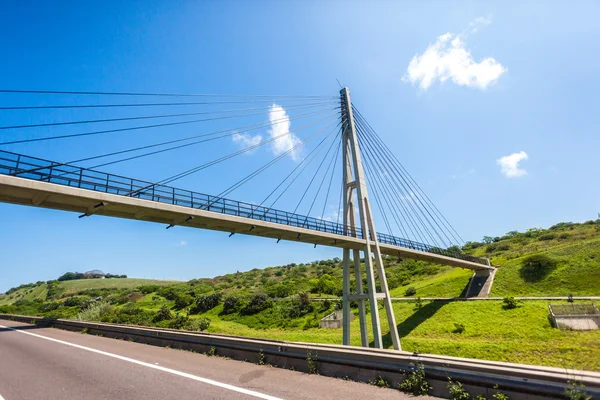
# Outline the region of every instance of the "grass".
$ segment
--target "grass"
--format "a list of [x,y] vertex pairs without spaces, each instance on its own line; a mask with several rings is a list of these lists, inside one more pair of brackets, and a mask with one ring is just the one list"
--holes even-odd
[[538,282],[527,281],[521,276],[520,272],[525,256],[506,261],[498,270],[492,287],[491,296],[566,296],[570,294],[582,296],[588,295],[593,296],[600,296],[600,239],[586,241],[553,247],[542,253],[558,261],[558,266],[546,276]]
[[[412,302],[394,303],[394,309],[403,348],[406,351],[539,365],[600,371],[600,331],[563,331],[552,328],[548,319],[548,301],[529,301],[512,310],[504,310],[501,301],[471,302],[424,301],[421,310],[415,310]],[[332,344],[341,344],[341,329],[326,329],[312,328],[305,330],[294,328],[277,328],[257,329],[235,320],[226,321],[219,314],[221,308],[217,307],[204,315],[212,320],[208,332],[248,337],[257,337],[269,339]],[[357,317],[351,324],[351,345],[360,346],[359,324]],[[463,333],[453,333],[456,322],[466,327]],[[382,330],[387,331],[387,322],[382,311]],[[384,337],[384,345],[391,349],[389,334]]]
[[465,289],[473,273],[471,270],[467,270],[455,268],[452,268],[435,275],[426,277],[411,283],[391,290],[390,293],[392,297],[404,297],[407,288],[413,285],[417,290],[417,294],[410,297],[458,297]]

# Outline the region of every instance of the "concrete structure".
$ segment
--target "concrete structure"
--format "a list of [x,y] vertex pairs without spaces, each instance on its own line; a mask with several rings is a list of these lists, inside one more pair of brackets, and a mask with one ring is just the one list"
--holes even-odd
[[596,330],[600,328],[600,310],[593,304],[561,304],[557,305],[549,305],[549,310],[553,326],[559,329],[566,330]]
[[[107,216],[147,221],[168,225],[208,229],[220,231],[259,236],[270,238],[343,248],[363,250],[365,240],[352,237],[230,215],[194,208],[79,188],[38,181],[0,174],[0,202],[70,211],[81,214]],[[470,261],[458,259],[442,255],[385,244],[379,244],[382,254],[406,258],[411,258],[450,266],[477,270],[494,268]]]
[[[322,318],[320,322],[320,328],[331,329],[338,329],[343,327],[343,312],[339,311],[334,311],[334,312]],[[354,321],[354,314],[350,312],[350,321]]]
[[[381,252],[370,206],[355,126],[349,89],[344,87],[341,91],[342,115],[342,148],[344,197],[343,204],[344,226],[356,233],[359,227],[365,239],[363,249],[352,249],[352,261],[350,257],[350,248],[344,248],[343,253],[343,345],[350,345],[350,303],[353,299],[358,302],[361,342],[363,347],[368,347],[368,334],[366,322],[365,300],[369,299],[372,328],[375,348],[383,347],[377,300],[383,300],[394,349],[401,350],[400,342],[386,278]],[[368,287],[365,295],[362,284],[362,276],[361,259],[359,250],[362,250]],[[350,285],[351,261],[354,271],[356,292],[352,294]],[[376,277],[374,272],[373,263],[376,267],[381,293],[377,293]]]

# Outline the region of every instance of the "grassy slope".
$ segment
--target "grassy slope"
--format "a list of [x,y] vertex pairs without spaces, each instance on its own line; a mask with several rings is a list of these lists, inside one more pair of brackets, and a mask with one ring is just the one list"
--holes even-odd
[[[112,278],[108,279],[89,279],[66,281],[60,282],[59,286],[64,289],[64,294],[71,294],[84,290],[105,288],[132,289],[142,285],[153,285],[164,286],[183,283],[179,281],[172,281],[135,278]],[[21,299],[32,301],[37,299],[46,301],[47,287],[46,283],[33,288],[21,289],[9,295],[4,295],[0,296],[0,305],[10,304],[15,301]]]
[[[474,358],[579,369],[600,370],[600,331],[581,332],[563,331],[552,328],[548,320],[547,301],[530,301],[513,310],[503,310],[501,301],[477,302],[437,302],[425,302],[420,310],[414,310],[414,303],[395,303],[394,308],[403,347],[406,351]],[[212,320],[209,332],[242,336],[267,338],[281,340],[341,344],[341,329],[285,329],[279,328],[257,329],[236,321],[228,321],[219,316],[222,305],[202,315]],[[357,317],[351,324],[351,341],[353,345],[360,345],[359,327]],[[456,323],[464,324],[466,330],[461,334],[453,333]],[[384,332],[388,332],[385,313],[381,312]],[[385,336],[385,346],[391,347],[390,338]]]
[[[527,301],[515,310],[504,310],[498,301],[481,302],[424,302],[422,309],[415,310],[412,302],[397,302],[394,307],[404,350],[447,355],[583,369],[600,370],[600,331],[586,332],[560,331],[550,327],[546,301]],[[542,241],[539,232],[531,236],[505,237],[492,244],[480,246],[471,250],[471,254],[490,257],[495,265],[500,265],[491,295],[495,296],[520,295],[600,295],[600,234],[593,225],[577,225],[573,227],[554,231],[556,238]],[[202,315],[211,318],[209,332],[284,340],[325,343],[341,343],[341,331],[315,328],[303,329],[307,321],[314,321],[332,310],[316,305],[318,311],[293,320],[284,314],[277,302],[273,307],[253,316],[230,315],[221,316],[222,304]],[[341,279],[340,264],[314,265],[278,267],[232,274],[204,281],[196,286],[178,283],[177,287],[199,293],[209,293],[216,291],[246,295],[258,290],[266,290],[268,285],[291,283],[295,290],[309,290],[311,281],[326,273],[338,284]],[[419,297],[458,297],[468,283],[471,271],[444,267],[425,269],[418,267],[419,273],[404,273],[415,267],[389,258],[385,269],[390,275],[389,281],[397,283],[391,291],[393,297],[403,297],[407,287],[415,286]],[[60,283],[65,289],[65,296],[81,290],[113,286],[126,291],[142,284],[170,285],[174,282],[126,279],[72,281]],[[524,257],[542,252],[559,261],[556,268],[537,282],[528,282],[519,274]],[[26,300],[46,299],[46,284],[32,289],[22,289],[8,297],[0,298],[0,305],[13,302],[20,297]],[[135,296],[136,304],[144,309],[156,311],[164,304],[172,308],[174,303],[154,293]],[[356,318],[352,323],[352,344],[360,344],[358,322]],[[465,324],[465,331],[461,334],[453,333],[455,323]],[[381,313],[383,327],[387,327],[385,313]],[[388,337],[385,344],[391,346]]]

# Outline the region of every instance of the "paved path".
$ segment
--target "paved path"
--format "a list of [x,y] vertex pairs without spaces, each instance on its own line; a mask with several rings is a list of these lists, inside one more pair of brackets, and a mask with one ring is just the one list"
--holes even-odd
[[[183,351],[47,328],[42,328],[17,322],[0,320],[0,400],[58,399],[63,400],[126,400],[249,399],[390,399],[410,399],[397,390],[379,388],[370,385],[302,373]],[[434,399],[432,396],[419,399]]]

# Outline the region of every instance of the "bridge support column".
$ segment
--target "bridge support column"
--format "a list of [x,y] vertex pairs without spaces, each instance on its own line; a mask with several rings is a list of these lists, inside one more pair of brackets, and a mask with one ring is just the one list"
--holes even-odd
[[[344,190],[343,217],[345,234],[362,238],[366,241],[363,254],[367,285],[367,293],[363,288],[363,271],[361,263],[360,253],[357,249],[352,251],[352,261],[354,265],[355,285],[354,294],[351,288],[350,249],[343,249],[343,345],[350,345],[350,302],[355,299],[358,303],[361,343],[365,348],[369,345],[366,319],[365,300],[369,300],[372,328],[375,348],[383,348],[383,341],[379,317],[378,298],[383,300],[393,345],[396,350],[401,350],[399,338],[386,278],[381,253],[374,223],[369,203],[366,184],[355,127],[349,90],[345,87],[341,92],[342,126],[343,185]],[[377,277],[381,291],[377,292]],[[373,263],[377,269],[376,277]],[[356,214],[356,207],[358,211],[358,220]]]

